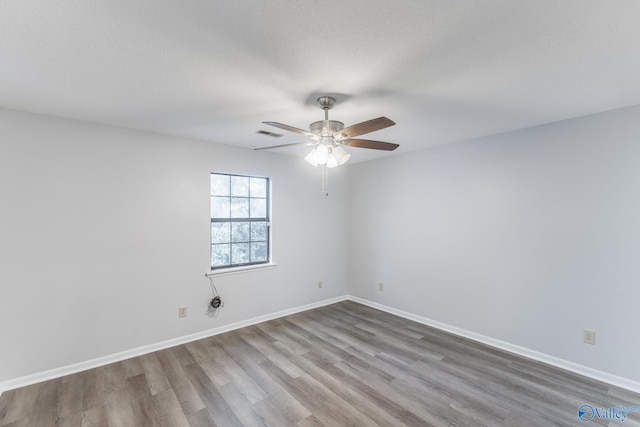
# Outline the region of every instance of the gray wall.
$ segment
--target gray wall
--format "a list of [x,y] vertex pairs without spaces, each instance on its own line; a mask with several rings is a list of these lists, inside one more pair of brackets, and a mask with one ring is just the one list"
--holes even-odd
[[[1,198],[0,243],[1,275],[0,296],[0,382],[105,356],[347,294],[348,224],[340,219],[348,217],[347,169],[334,171],[330,197],[320,195],[320,171],[295,158],[215,144],[0,109],[0,192]],[[204,315],[212,293],[205,277],[209,264],[209,175],[211,171],[268,176],[273,180],[273,241],[277,268],[217,278],[216,284],[226,303],[217,319]],[[178,319],[178,306],[188,306],[189,316]],[[318,280],[323,280],[323,289],[316,288]]]
[[[640,343],[637,338],[640,313],[640,108],[636,107],[566,121],[351,166],[351,246],[350,291],[352,295],[495,339],[640,382]],[[597,331],[596,347],[582,343],[582,329]],[[378,291],[378,282],[384,282],[384,292]]]

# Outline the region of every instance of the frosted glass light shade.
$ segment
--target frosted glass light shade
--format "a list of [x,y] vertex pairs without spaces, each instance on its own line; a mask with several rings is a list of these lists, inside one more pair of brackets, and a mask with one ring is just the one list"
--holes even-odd
[[313,166],[317,168],[318,164],[315,160],[314,153],[315,155],[315,149],[314,147],[303,159]]
[[327,163],[329,153],[329,149],[326,145],[322,144],[320,144],[315,148],[314,153],[314,160],[315,160],[317,164],[321,165]]
[[329,168],[334,168],[338,166],[338,161],[336,157],[333,153],[329,153],[326,165]]
[[334,168],[338,166],[342,165],[348,161],[351,155],[342,147],[340,146],[330,147],[327,162],[326,164],[328,168]]
[[342,165],[346,163],[350,158],[351,155],[341,146],[337,146],[333,148],[332,153],[335,157],[337,161],[337,166]]

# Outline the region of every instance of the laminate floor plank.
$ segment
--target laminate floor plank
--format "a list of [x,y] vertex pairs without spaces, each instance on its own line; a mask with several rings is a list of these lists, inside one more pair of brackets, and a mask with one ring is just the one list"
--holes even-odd
[[127,359],[120,362],[124,371],[125,378],[129,379],[128,378],[139,375],[144,373],[142,362],[140,357],[136,357]]
[[242,424],[222,396],[216,386],[209,378],[201,368],[199,364],[194,364],[186,367],[185,372],[204,403],[210,419],[214,421],[213,425],[224,426],[241,426]]
[[173,354],[178,362],[182,367],[196,363],[195,359],[186,346],[187,345],[181,345],[170,348],[170,349]]
[[[290,409],[286,404],[290,402],[283,402],[270,396],[253,405],[253,408],[256,414],[264,421],[264,425],[271,426],[290,426],[295,425],[306,417],[301,417],[297,415],[295,411]],[[305,407],[306,416],[310,416],[310,412]]]
[[480,427],[566,427],[586,424],[578,418],[578,408],[584,405],[605,409],[620,406],[628,408],[625,421],[594,417],[587,425],[640,427],[640,395],[635,393],[454,335],[349,300],[291,315],[48,381],[4,392],[0,397],[0,427],[81,427],[85,426],[128,427],[268,426],[281,427],[391,426]]
[[139,398],[131,401],[132,416],[135,425],[144,426],[160,426],[162,422],[162,416],[153,395]]
[[342,339],[338,336],[334,334],[332,329],[326,328],[325,326],[309,317],[296,317],[288,320],[293,324],[304,330],[316,338],[313,340],[320,340],[337,348],[343,349],[350,346],[349,342]]
[[148,382],[147,382],[145,374],[140,374],[133,377],[127,378],[127,392],[131,400],[135,400],[151,396],[151,391]]
[[[272,425],[293,425],[297,422],[312,415],[311,412],[277,382],[273,381],[271,377],[266,371],[272,362],[267,362],[262,365],[247,367],[247,373],[256,384],[264,391],[268,397],[254,404],[258,413],[265,415],[276,411],[280,414],[276,418],[285,418],[288,422],[284,424],[278,423],[269,423]],[[273,417],[265,416],[265,419],[269,420]],[[279,369],[282,369],[276,364],[272,364]]]
[[192,384],[188,379],[180,362],[172,348],[157,352],[157,356],[160,363],[182,409],[185,414],[191,414],[205,408],[205,406]]
[[79,412],[68,413],[58,418],[55,425],[57,427],[76,427],[82,425],[82,418],[83,414],[81,411]]
[[104,406],[91,406],[88,410],[84,411],[81,421],[81,427],[96,427],[109,426],[108,413]]
[[41,387],[44,387],[44,383],[32,385],[2,393],[0,400],[8,400],[7,404],[0,404],[5,407],[3,418],[0,421],[3,425],[13,423],[16,425],[28,425],[26,424],[18,424],[18,422],[22,422],[25,420],[29,420],[32,415],[36,415],[33,412],[38,394]]
[[151,353],[140,356],[145,377],[148,383],[151,394],[154,395],[171,387],[170,383],[166,376],[165,372],[158,358],[156,353]]
[[193,359],[193,363],[203,363],[208,361],[212,359],[212,357],[209,353],[206,345],[207,339],[202,339],[204,340],[193,341],[186,344],[184,346],[188,351],[189,357]]
[[83,397],[82,393],[83,389],[83,383],[86,372],[81,372],[79,373],[69,375],[62,378],[62,389],[60,394],[60,398],[58,402],[58,409],[57,411],[58,417],[63,418],[68,414],[82,413]]
[[259,339],[252,340],[251,337],[247,337],[251,341],[251,345],[258,351],[265,355],[267,360],[273,363],[293,378],[295,378],[305,373],[289,359],[286,354],[290,352],[285,348],[278,349],[274,342],[268,344]]
[[302,420],[295,425],[298,427],[325,427],[325,425],[319,421],[316,417],[312,416],[310,416]]
[[300,336],[304,337],[307,343],[307,348],[313,350],[317,353],[322,355],[326,360],[335,363],[342,361],[344,358],[349,357],[349,353],[345,351],[346,345],[336,345],[332,342],[322,339],[318,339],[317,336],[296,324],[288,321],[288,326],[291,332]]
[[131,406],[132,400],[127,390],[112,394],[110,397],[109,402],[105,404],[105,408],[109,422],[109,426],[120,427],[136,427],[132,405]]
[[264,426],[268,425],[261,415],[255,411],[255,404],[265,399],[254,402],[251,402],[248,397],[246,392],[238,385],[234,382],[225,385],[219,389],[220,394],[239,420],[241,425],[256,426]]
[[227,353],[223,356],[217,358],[215,362],[226,372],[231,379],[232,380],[220,386],[220,388],[224,387],[228,384],[234,383],[243,392],[247,399],[252,404],[258,402],[266,397],[265,392],[253,382],[247,372],[243,370],[241,366],[234,361]]
[[106,366],[103,366],[87,371],[83,377],[82,390],[82,407],[85,412],[103,405],[103,397],[107,389]]
[[58,408],[62,390],[62,377],[45,382],[40,388],[32,412],[31,421],[37,425],[45,425],[58,418]]
[[215,426],[216,424],[209,414],[206,408],[198,411],[187,415],[187,419],[189,423],[190,427],[208,427]]
[[173,389],[169,388],[153,396],[153,398],[156,410],[160,415],[160,421],[159,425],[169,427],[189,427],[189,423],[181,406],[175,394]]
[[235,333],[234,332],[221,334],[216,336],[216,341],[223,351],[239,364],[244,365],[254,365],[259,364],[267,360],[267,356],[249,344],[244,338],[241,333]]
[[304,344],[300,344],[296,339],[292,339],[291,337],[287,335],[282,326],[278,326],[275,324],[269,324],[272,322],[268,322],[261,324],[257,325],[263,332],[275,340],[274,345],[277,344],[281,345],[285,347],[294,353],[299,354],[306,352],[309,349]]

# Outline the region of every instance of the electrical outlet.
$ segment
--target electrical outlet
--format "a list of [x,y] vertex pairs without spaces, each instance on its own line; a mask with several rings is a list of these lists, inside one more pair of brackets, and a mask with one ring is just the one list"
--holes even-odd
[[179,318],[182,318],[187,316],[187,307],[185,306],[180,306],[179,309],[179,314],[178,312]]
[[595,345],[596,333],[595,331],[585,330],[583,330],[583,342],[587,344],[594,345]]
[[323,283],[322,281],[318,281],[318,287],[319,289],[323,287]]
[[382,282],[380,282],[378,286],[379,290],[380,291],[384,291],[384,286]]

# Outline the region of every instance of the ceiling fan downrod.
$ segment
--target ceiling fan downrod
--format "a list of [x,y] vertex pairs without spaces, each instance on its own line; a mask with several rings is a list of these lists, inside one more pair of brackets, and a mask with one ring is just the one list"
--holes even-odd
[[324,110],[325,116],[325,121],[329,120],[328,117],[328,110],[330,110],[335,105],[336,99],[330,96],[322,96],[317,99],[317,101],[320,107]]

